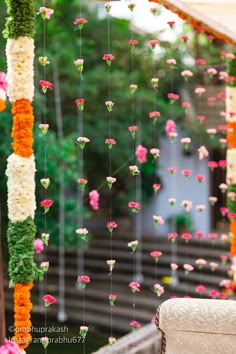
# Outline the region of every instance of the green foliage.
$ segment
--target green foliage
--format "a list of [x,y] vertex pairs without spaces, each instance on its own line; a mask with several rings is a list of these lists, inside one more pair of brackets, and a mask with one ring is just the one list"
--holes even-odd
[[35,238],[36,228],[34,222],[31,218],[28,218],[24,221],[15,223],[9,222],[8,226],[8,230],[7,234],[9,247],[10,256],[9,265],[9,271],[11,282],[11,286],[18,282],[20,282],[25,284],[29,282],[34,280],[36,276],[36,265],[34,262],[34,247],[33,243]]
[[[56,135],[56,133],[50,130],[46,135],[42,135],[36,126],[34,135],[35,139],[35,152],[37,169],[36,180],[37,205],[39,206],[42,199],[44,199],[44,189],[40,183],[40,179],[46,175],[51,181],[48,190],[48,195],[54,202],[53,206],[50,208],[49,217],[47,217],[47,227],[50,234],[50,244],[58,245],[59,241],[59,222],[58,224],[60,179],[62,172],[64,177],[63,182],[65,198],[64,208],[65,210],[65,224],[60,227],[64,227],[65,237],[65,243],[66,247],[71,247],[77,245],[78,243],[75,232],[79,225],[77,225],[77,215],[81,215],[82,210],[77,201],[77,189],[78,185],[77,181],[78,177],[78,147],[75,143],[76,139],[75,133],[66,136],[63,140],[59,140]],[[35,221],[39,232],[44,230],[44,224],[43,209],[38,207],[36,212]],[[46,171],[45,173],[44,152],[44,146],[47,146],[46,150],[47,158]],[[89,213],[86,212],[84,214],[86,218]]]
[[177,227],[182,226],[191,227],[191,219],[189,215],[187,214],[178,214],[176,217],[176,223]]
[[[101,208],[106,207],[109,200],[109,192],[104,184],[105,178],[109,175],[108,152],[104,142],[108,135],[108,114],[105,107],[105,101],[109,99],[108,90],[108,67],[102,59],[104,53],[107,53],[107,40],[104,39],[104,35],[107,31],[107,19],[98,19],[96,12],[89,11],[85,8],[82,9],[82,16],[88,20],[82,31],[82,56],[85,60],[83,76],[84,89],[83,96],[86,100],[84,115],[84,130],[78,129],[78,114],[73,100],[80,98],[79,75],[72,61],[80,58],[80,38],[79,31],[74,31],[73,24],[74,17],[79,16],[79,8],[76,2],[72,1],[69,7],[65,7],[63,2],[58,2],[51,20],[46,23],[47,38],[55,36],[56,40],[50,42],[50,46],[46,45],[46,54],[52,63],[57,62],[61,84],[60,88],[61,92],[63,112],[63,127],[65,136],[76,130],[78,136],[87,136],[90,140],[84,151],[84,172],[89,181],[89,189],[98,189],[102,195],[101,202]],[[134,96],[134,114],[136,123],[139,127],[138,139],[137,141],[148,148],[158,147],[159,136],[164,132],[163,127],[168,116],[168,110],[169,104],[165,96],[169,91],[170,83],[165,79],[160,84],[160,91],[155,95],[151,86],[150,81],[153,74],[153,54],[147,43],[151,36],[135,33],[134,37],[139,41],[138,47],[134,49],[133,68],[133,82],[131,82],[131,53],[129,43],[131,32],[128,20],[112,18],[110,22],[111,52],[117,58],[111,65],[110,79],[111,83],[111,96],[115,103],[112,114],[111,132],[117,143],[112,152],[112,176],[116,170],[117,183],[112,187],[114,213],[123,213],[120,204],[121,199],[125,205],[132,194],[129,186],[131,178],[128,168],[129,164],[136,163],[133,157],[133,142],[127,127],[133,124],[131,96],[129,89],[130,83],[138,84],[138,89]],[[162,123],[154,127],[148,115],[150,111],[154,110],[154,100],[158,111],[162,111]],[[48,114],[51,129],[56,129],[54,115],[54,104],[52,94],[47,100]],[[166,57],[170,56],[171,46],[167,43],[162,44],[167,47],[165,57],[156,59],[155,67],[159,69],[157,75],[164,71]],[[41,23],[37,20],[36,52],[38,57],[42,55],[42,39]],[[143,172],[144,195],[146,200],[151,195],[152,191],[150,187],[150,173]],[[53,65],[47,67],[47,79],[53,81]],[[39,66],[36,81],[36,83],[41,77],[42,70]],[[38,117],[42,109],[36,98]],[[182,110],[177,108],[175,112],[177,117],[181,117]],[[48,6],[54,7],[55,2],[50,2]],[[144,165],[143,171],[149,170]]]
[[5,38],[13,38],[15,39],[21,36],[33,37],[35,32],[34,30],[36,13],[35,10],[35,4],[34,0],[5,0],[7,7],[7,12],[8,16],[6,20],[6,24],[5,29],[3,33]]
[[[47,141],[47,156],[46,175],[51,181],[47,196],[55,201],[47,217],[47,230],[50,234],[52,243],[58,246],[59,230],[59,190],[61,173],[64,172],[65,204],[65,246],[75,246],[77,242],[75,231],[80,226],[78,222],[81,218],[82,210],[77,201],[77,179],[81,177],[88,178],[88,184],[84,197],[84,202],[88,207],[88,191],[97,188],[101,195],[99,216],[108,217],[109,193],[105,180],[109,173],[109,159],[108,150],[104,143],[108,135],[108,114],[104,103],[109,98],[108,89],[108,65],[101,59],[107,51],[107,18],[98,18],[96,9],[82,8],[82,14],[88,21],[82,30],[82,53],[80,53],[80,32],[74,30],[73,20],[80,15],[79,3],[75,0],[71,0],[68,7],[64,0],[48,0],[47,7],[55,9],[49,21],[38,16],[36,22],[36,43],[35,80],[36,86],[34,103],[36,120],[34,136],[35,140],[34,145],[37,169],[36,179],[37,206],[44,197],[44,191],[40,184],[39,180],[45,176],[44,147]],[[159,56],[154,58],[152,50],[148,46],[148,41],[154,35],[134,32],[134,38],[140,42],[134,51],[132,76],[131,54],[129,43],[131,36],[131,30],[128,20],[112,18],[110,22],[111,53],[117,58],[111,65],[111,98],[115,103],[112,115],[111,129],[113,137],[118,143],[112,149],[111,175],[118,178],[112,189],[113,211],[114,215],[121,215],[127,213],[127,202],[133,197],[132,178],[127,166],[138,164],[134,156],[134,144],[127,127],[133,125],[132,100],[129,88],[131,83],[138,84],[138,89],[134,96],[134,104],[133,109],[135,121],[139,128],[137,135],[136,144],[141,144],[149,148],[159,148],[159,138],[164,132],[165,120],[173,118],[178,122],[183,121],[184,110],[176,103],[170,116],[170,107],[166,96],[171,90],[171,75],[170,68],[166,68],[166,59],[174,58],[178,61],[176,68],[173,72],[174,92],[178,93],[183,83],[180,73],[185,67],[185,57],[207,57],[207,62],[216,64],[217,50],[211,46],[204,35],[199,35],[197,40],[190,41],[186,46],[178,40],[175,44],[161,40]],[[44,78],[44,69],[46,74],[45,79],[54,83],[56,64],[59,70],[59,80],[63,121],[63,138],[59,139],[55,107],[55,89],[47,93],[46,112],[50,130],[44,137],[40,135],[38,124],[43,121],[44,111],[44,97],[38,85],[39,80]],[[2,163],[0,165],[0,188],[2,205],[6,206],[6,184],[5,169],[7,156],[12,152],[10,135],[12,119],[9,107],[6,112],[0,114],[0,129],[4,137],[0,142],[0,151]],[[153,193],[152,188],[155,172],[155,165],[149,158],[147,162],[139,167],[142,171],[143,196],[146,201]],[[78,58],[84,58],[83,84],[84,90],[82,95],[85,99],[84,122],[83,131],[80,116],[74,103],[77,98],[81,98],[79,74],[73,63]],[[81,152],[76,144],[77,136],[87,136],[90,140],[84,150],[83,177],[82,175]],[[39,234],[44,231],[44,223],[43,210],[38,206],[35,219]],[[37,0],[36,8],[30,17],[30,21],[25,23],[28,35],[33,36],[32,24],[42,2]],[[5,40],[0,39],[0,70],[6,70],[5,57]],[[154,105],[156,110],[161,112],[162,118],[154,126],[148,114],[154,110]],[[28,14],[31,8],[32,1],[18,1],[13,1],[15,14],[26,2]],[[154,93],[150,81],[155,72],[156,77],[160,78],[158,92]],[[38,62],[37,58],[46,55],[51,64],[43,68]],[[4,24],[5,8],[0,14],[0,27]],[[191,36],[192,31],[188,25],[184,30]],[[43,28],[44,24],[46,32],[45,53]],[[3,221],[7,219],[7,211],[4,207]],[[20,34],[13,32],[9,33],[9,37],[14,37]],[[195,79],[200,77],[196,71]],[[6,229],[6,223],[3,227],[3,233]],[[193,135],[197,136],[196,130]]]

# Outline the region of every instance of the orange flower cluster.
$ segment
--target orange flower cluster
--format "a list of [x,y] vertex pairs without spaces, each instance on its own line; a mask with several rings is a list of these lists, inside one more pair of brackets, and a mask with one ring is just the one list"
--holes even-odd
[[230,231],[233,235],[233,237],[231,243],[231,247],[230,251],[231,255],[235,256],[236,254],[236,220],[234,219],[233,219],[230,224]]
[[231,286],[232,284],[234,291],[236,288],[236,281],[232,281]]
[[0,112],[4,111],[6,107],[6,101],[2,99],[0,99]]
[[236,148],[236,122],[228,122],[227,125],[227,138],[228,148]]
[[17,343],[21,350],[27,348],[30,343],[32,337],[30,333],[31,327],[30,315],[30,311],[32,307],[32,304],[30,300],[30,291],[34,283],[30,282],[28,284],[16,283],[14,287],[14,315],[15,323],[14,321],[15,330],[15,334],[12,340]]
[[12,105],[13,121],[12,135],[13,140],[14,140],[12,144],[14,153],[20,156],[25,158],[30,157],[33,153],[33,147],[32,149],[33,141],[33,128],[34,120],[33,109],[30,101],[25,99],[15,101]]

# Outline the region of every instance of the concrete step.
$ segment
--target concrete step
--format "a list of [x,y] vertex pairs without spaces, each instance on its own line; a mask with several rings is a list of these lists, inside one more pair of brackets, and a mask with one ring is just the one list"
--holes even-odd
[[[142,247],[142,271],[144,278],[141,284],[141,291],[135,295],[135,319],[142,323],[149,323],[156,311],[157,306],[163,301],[173,295],[180,297],[188,295],[196,298],[195,287],[200,284],[206,285],[208,291],[214,288],[219,289],[218,285],[221,280],[227,278],[227,272],[229,266],[220,264],[219,256],[228,252],[229,245],[219,240],[213,241],[206,239],[201,240],[193,239],[187,244],[179,239],[176,244],[177,258],[176,263],[180,264],[177,272],[178,282],[175,286],[165,285],[165,292],[162,297],[158,298],[152,289],[156,282],[162,282],[162,277],[171,275],[170,265],[172,258],[171,252],[173,244],[164,237],[155,236],[143,236]],[[110,234],[106,234],[93,237],[88,248],[85,252],[84,259],[84,273],[91,277],[91,282],[84,291],[86,325],[110,329],[111,317],[111,308],[109,304],[108,295],[114,292],[117,296],[116,304],[112,310],[113,326],[114,330],[123,333],[130,331],[130,322],[133,318],[134,309],[133,304],[133,295],[127,284],[134,280],[135,260],[136,255],[131,255],[126,243],[133,240],[133,235],[129,233],[119,234],[114,231],[112,242],[112,258],[117,260],[112,276],[112,289],[111,285],[111,277],[105,260],[110,259]],[[75,286],[78,277],[77,264],[77,250],[73,249],[65,252],[65,305],[69,320],[80,324],[83,310],[83,292]],[[57,298],[57,302],[47,310],[49,316],[57,316],[59,302],[58,293],[58,250],[51,248],[47,248],[47,255],[50,265],[47,275],[47,293],[51,294]],[[220,265],[213,273],[207,264],[202,271],[197,268],[186,277],[182,266],[185,262],[194,265],[196,258],[204,258],[208,261],[215,261]],[[37,282],[32,290],[33,312],[44,313],[44,307],[39,305],[39,285]],[[11,310],[13,305],[13,291],[8,289],[8,280],[5,278],[6,292],[6,305]],[[163,252],[157,266],[150,255],[151,250],[159,250]],[[37,261],[42,261],[43,257],[39,256]],[[202,297],[208,297],[206,292]]]

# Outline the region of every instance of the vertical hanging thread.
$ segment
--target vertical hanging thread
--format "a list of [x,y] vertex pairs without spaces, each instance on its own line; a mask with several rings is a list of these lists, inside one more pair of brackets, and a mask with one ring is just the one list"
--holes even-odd
[[[178,264],[176,264],[178,258],[177,255],[177,244],[176,240],[177,234],[175,214],[173,214],[172,218],[171,216],[170,227],[168,237],[171,243],[171,262],[170,266],[171,270],[171,274],[172,296],[175,294],[175,289],[178,283],[178,279],[177,274]],[[166,122],[166,134],[169,139],[170,143],[169,147],[170,151],[170,164],[171,168],[175,169],[175,164],[177,160],[177,156],[176,139],[177,135],[176,128],[176,120],[175,113],[173,105],[174,103],[170,101],[170,115],[171,119]],[[170,178],[174,181],[171,183],[170,190],[171,194],[169,200],[170,208],[174,207],[177,200],[177,176],[175,175]],[[173,57],[167,60],[167,64],[170,68],[170,92],[169,97],[172,93],[174,96],[174,72],[176,69],[176,61]]]
[[[140,197],[140,193],[136,193],[136,182],[137,174],[139,174],[139,170],[135,164],[136,160],[135,157],[136,133],[138,129],[136,125],[135,114],[135,109],[134,94],[138,87],[134,82],[134,54],[135,48],[139,42],[134,39],[133,27],[131,24],[131,38],[129,42],[131,49],[131,82],[130,86],[131,98],[131,124],[129,128],[132,140],[133,156],[133,165],[132,167],[137,169],[132,175],[132,200],[136,200],[136,202],[132,202],[129,203],[133,212],[132,217],[132,239],[135,241],[131,241],[128,245],[131,249],[133,274],[133,281],[129,285],[132,291],[132,320],[130,324],[133,330],[140,326],[140,323],[136,321],[136,292],[140,292],[140,282],[142,282],[141,270],[142,260],[141,241],[140,243],[141,235],[138,231],[137,233],[138,222],[137,213],[140,208],[140,201],[136,198]],[[128,6],[132,14],[136,5],[135,3],[129,3]],[[133,15],[130,20],[133,21]],[[132,203],[133,203],[134,208],[132,208]]]
[[[107,224],[107,227],[110,234],[110,242],[109,246],[110,250],[110,260],[107,260],[107,263],[110,269],[109,278],[110,276],[110,293],[108,297],[110,305],[110,336],[108,340],[110,345],[114,344],[116,340],[113,336],[113,307],[116,296],[113,292],[113,268],[115,264],[116,260],[113,260],[113,228],[118,226],[116,223],[112,221],[112,185],[117,180],[112,175],[112,165],[111,167],[112,159],[112,152],[110,147],[108,150],[108,177],[106,177],[107,184],[109,188],[109,220]],[[107,60],[108,76],[108,99],[105,103],[108,113],[108,138],[110,142],[112,139],[112,121],[111,114],[114,103],[111,99],[111,61]],[[107,56],[113,59],[114,61],[115,57],[111,54],[111,50],[110,41],[111,41],[110,34],[110,19],[111,15],[110,14],[111,6],[109,2],[105,6],[107,13]]]
[[79,0],[79,16],[81,17],[75,19],[74,24],[77,26],[76,29],[79,29],[79,52],[80,58],[75,61],[74,63],[78,70],[80,74],[79,79],[80,83],[80,87],[79,92],[80,98],[75,101],[78,108],[77,119],[77,130],[80,135],[77,140],[80,150],[78,153],[78,161],[81,165],[81,167],[78,163],[78,173],[80,177],[78,180],[77,197],[78,205],[81,206],[81,213],[77,215],[77,221],[80,228],[76,230],[76,232],[80,238],[79,243],[77,254],[77,267],[78,273],[83,275],[78,276],[78,287],[82,292],[82,324],[80,327],[80,334],[82,338],[83,348],[83,353],[85,354],[86,350],[86,341],[85,341],[88,330],[88,326],[85,326],[86,318],[85,292],[86,284],[90,282],[90,278],[84,274],[85,270],[84,261],[84,245],[86,244],[88,231],[84,226],[84,193],[87,182],[84,178],[84,153],[83,151],[87,142],[89,142],[89,139],[83,136],[84,130],[84,110],[85,100],[83,97],[83,83],[84,79],[82,74],[84,61],[82,58],[82,30],[84,26],[88,21],[82,17],[82,0]]
[[[158,137],[158,128],[159,120],[161,116],[161,113],[157,111],[157,99],[158,95],[159,79],[157,76],[156,65],[155,50],[157,45],[159,45],[159,41],[157,39],[153,39],[148,42],[151,49],[152,74],[152,77],[150,81],[152,86],[153,94],[153,111],[149,115],[150,118],[152,118],[153,128],[153,148],[149,149],[153,159],[152,163],[154,164],[153,179],[154,181],[153,186],[155,193],[160,189],[160,185],[156,183],[156,161],[160,155],[160,151],[157,147]],[[152,289],[157,296],[159,297],[163,294],[164,290],[163,286],[158,283],[158,262],[161,255],[162,257],[162,251],[159,250],[158,233],[159,235],[158,228],[155,227],[154,235],[155,239],[155,246],[156,250],[150,252],[150,256],[154,259],[155,263],[155,283]],[[160,225],[164,223],[162,216],[153,215],[153,221],[155,225]],[[155,23],[158,10],[157,8],[151,8],[150,11],[153,15],[153,22]]]
[[[47,177],[47,137],[46,139],[47,134],[43,134],[44,141],[43,142],[44,167],[44,179],[48,178]],[[46,22],[44,18],[43,23],[43,56],[45,59],[46,55]],[[44,127],[47,123],[47,118],[46,109],[47,107],[46,94],[44,94],[43,99],[43,121]],[[44,327],[45,332],[44,332],[46,339],[47,337],[47,308],[45,305],[44,314],[44,323],[45,329]],[[47,214],[45,211],[44,216],[44,233],[47,234]],[[47,294],[47,273],[46,271],[44,278],[44,294]],[[46,80],[46,65],[43,65],[43,80]],[[46,262],[47,258],[47,247],[44,247],[44,259]],[[44,188],[44,198],[46,201],[47,197],[47,188]],[[45,354],[47,354],[47,347],[45,344],[44,348]],[[46,7],[46,2],[47,1],[43,0],[43,6]]]

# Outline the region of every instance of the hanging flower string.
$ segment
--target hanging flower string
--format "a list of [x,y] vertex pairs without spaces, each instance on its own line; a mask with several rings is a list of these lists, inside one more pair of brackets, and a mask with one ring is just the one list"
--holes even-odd
[[[81,214],[77,218],[80,225],[76,232],[79,240],[84,243],[79,244],[79,252],[78,257],[80,257],[80,261],[78,269],[82,274],[85,272],[84,265],[84,246],[87,242],[89,235],[89,231],[84,226],[84,195],[86,191],[89,180],[84,177],[84,150],[89,142],[90,144],[90,139],[84,136],[83,130],[84,124],[84,112],[86,109],[86,98],[83,97],[83,86],[84,80],[82,74],[84,70],[86,62],[82,57],[82,35],[84,30],[86,30],[86,25],[89,21],[82,16],[82,0],[79,0],[80,17],[74,20],[75,30],[79,30],[79,59],[74,60],[74,64],[79,74],[79,83],[80,97],[74,101],[78,111],[77,115],[78,119],[78,130],[80,135],[77,139],[77,142],[80,148],[78,155],[79,160],[81,161],[80,170],[80,176],[78,179],[78,188],[77,195],[78,201],[81,205]],[[80,327],[80,335],[84,340],[89,330],[89,327],[85,325],[85,312],[86,308],[85,303],[85,291],[86,287],[90,282],[90,277],[86,275],[79,275],[77,280],[79,287],[82,291],[82,324]],[[95,190],[89,192],[89,197],[90,205],[93,210],[98,210],[99,206],[99,193]],[[83,353],[85,353],[85,339],[83,342]]]
[[[41,264],[41,268],[45,275],[44,278],[43,291],[45,295],[44,295],[42,300],[44,304],[45,308],[44,314],[45,330],[45,337],[41,337],[41,342],[42,346],[46,349],[49,343],[49,340],[47,336],[47,308],[55,303],[56,299],[51,295],[47,293],[47,272],[49,267],[49,263],[47,260],[47,248],[49,241],[49,235],[47,232],[47,214],[50,210],[53,205],[54,201],[48,198],[48,189],[50,184],[50,180],[47,175],[47,134],[49,126],[47,123],[47,116],[46,97],[53,89],[53,83],[46,80],[46,67],[50,62],[46,55],[46,21],[49,20],[54,13],[54,10],[44,6],[39,9],[38,15],[41,15],[43,22],[43,56],[39,58],[39,63],[42,65],[43,79],[39,81],[39,85],[44,96],[43,99],[43,123],[39,124],[39,128],[43,134],[41,135],[43,147],[42,146],[44,165],[44,177],[40,181],[41,185],[44,189],[43,191],[44,195],[44,199],[39,203],[43,210],[44,222],[44,231],[41,236],[41,240],[44,246],[44,260]],[[45,6],[45,0],[44,1],[43,1]]]
[[[134,37],[134,33],[131,25],[131,38],[129,42],[131,45],[131,80],[130,84],[129,89],[131,96],[131,115],[130,126],[128,126],[128,130],[131,136],[131,146],[133,147],[134,155],[134,166],[129,166],[129,170],[132,176],[132,185],[133,194],[132,199],[135,200],[136,198],[136,186],[135,179],[140,173],[138,166],[135,165],[135,155],[139,163],[143,163],[147,161],[147,154],[148,150],[140,144],[136,147],[137,140],[139,137],[136,133],[140,133],[138,125],[136,125],[135,116],[136,101],[137,99],[136,93],[139,88],[137,84],[134,80],[134,60],[137,47],[139,43]],[[133,279],[137,273],[138,260],[141,252],[141,241],[140,234],[137,233],[135,225],[137,218],[137,214],[141,209],[140,201],[129,201],[128,206],[133,214],[132,217],[133,228],[132,231],[132,240],[126,245],[128,246],[133,263]],[[130,286],[133,294],[133,319],[130,323],[132,330],[139,328],[131,324],[138,322],[136,320],[136,291],[139,292],[140,283],[133,281],[128,285]],[[128,5],[128,9],[132,12],[136,9],[136,3],[130,2]]]
[[[112,176],[111,164],[112,160],[112,147],[117,143],[112,137],[112,114],[115,104],[111,99],[111,65],[116,58],[111,52],[110,45],[110,22],[112,5],[109,3],[105,4],[105,8],[107,12],[107,53],[109,54],[104,54],[103,59],[107,63],[108,67],[108,92],[107,101],[105,101],[105,105],[107,109],[108,113],[108,138],[104,141],[108,148],[108,171],[109,175],[106,179],[106,182],[109,189],[109,220],[107,223],[107,227],[110,237],[109,244],[110,242],[110,260],[107,260],[106,262],[109,268],[110,284],[110,293],[108,296],[110,307],[110,337],[108,338],[108,342],[111,346],[116,343],[116,338],[113,337],[113,308],[117,295],[113,293],[113,270],[117,261],[113,259],[113,231],[119,226],[116,222],[112,220],[112,188],[117,179]],[[135,45],[135,43],[130,43],[131,47]]]

